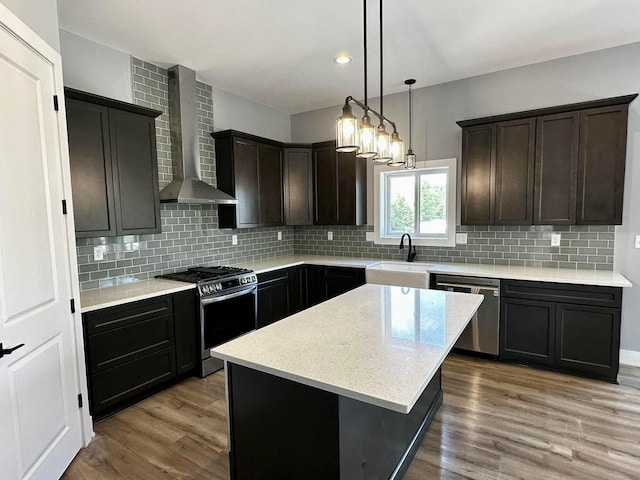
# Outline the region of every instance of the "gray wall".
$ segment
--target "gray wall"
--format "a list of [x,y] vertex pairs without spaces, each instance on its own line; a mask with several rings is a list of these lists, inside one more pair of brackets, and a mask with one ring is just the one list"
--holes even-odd
[[[596,99],[639,92],[640,88],[640,43],[623,46],[485,75],[416,90],[414,97],[414,147],[419,159],[461,157],[461,131],[454,122],[458,120]],[[630,104],[623,225],[616,228],[614,267],[633,283],[633,288],[624,290],[622,337],[622,349],[640,352],[640,275],[640,250],[633,248],[633,237],[640,232],[640,100]],[[340,106],[294,115],[291,119],[293,142],[321,141],[333,138],[335,121],[340,112]],[[385,113],[397,122],[402,138],[407,140],[407,94],[385,97]],[[361,92],[344,92],[357,96]]]
[[216,120],[216,131],[232,129],[284,142],[291,142],[291,126],[290,115],[214,87],[213,93],[214,99],[214,116]]
[[10,10],[57,51],[60,52],[60,42],[58,30],[59,26],[58,21],[57,0],[1,0],[1,3]]
[[64,84],[69,87],[131,103],[133,99],[132,92],[131,56],[127,53],[116,50],[60,29],[60,44],[63,63]]
[[[66,31],[60,29],[60,37],[63,61],[63,70],[65,86],[71,87],[128,102],[133,102],[131,63],[131,54],[119,51]],[[216,119],[216,131],[229,129],[233,129],[285,142],[291,141],[291,122],[288,114],[214,87],[213,92],[213,113]]]

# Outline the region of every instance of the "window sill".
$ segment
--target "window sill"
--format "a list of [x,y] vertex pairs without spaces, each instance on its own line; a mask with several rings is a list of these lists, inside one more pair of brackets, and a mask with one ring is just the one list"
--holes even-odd
[[[412,245],[419,246],[442,247],[455,247],[455,236],[449,239],[443,238],[441,239],[412,237],[411,239]],[[400,237],[380,237],[377,232],[374,232],[374,236],[372,240],[374,244],[387,245],[399,245],[400,241]],[[405,246],[409,245],[405,238]]]

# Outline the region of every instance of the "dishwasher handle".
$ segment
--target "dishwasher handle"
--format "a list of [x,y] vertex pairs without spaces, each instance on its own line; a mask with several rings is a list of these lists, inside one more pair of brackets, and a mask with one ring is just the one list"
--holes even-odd
[[461,288],[475,289],[484,290],[488,290],[492,291],[497,292],[499,291],[499,287],[490,286],[482,285],[475,285],[465,284],[453,283],[439,282],[435,285],[438,287],[442,286],[446,287]]

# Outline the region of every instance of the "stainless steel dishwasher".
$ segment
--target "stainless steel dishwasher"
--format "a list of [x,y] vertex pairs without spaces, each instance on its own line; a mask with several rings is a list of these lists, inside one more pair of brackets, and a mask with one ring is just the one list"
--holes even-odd
[[500,303],[499,299],[500,289],[500,280],[461,276],[441,275],[436,275],[436,289],[459,292],[480,294],[484,296],[484,300],[467,327],[463,332],[454,347],[455,348],[497,356],[499,349],[499,333]]

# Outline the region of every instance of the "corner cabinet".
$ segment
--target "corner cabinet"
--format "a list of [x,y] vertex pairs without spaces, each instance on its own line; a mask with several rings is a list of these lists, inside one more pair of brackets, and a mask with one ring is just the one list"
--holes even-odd
[[155,125],[155,119],[162,112],[66,88],[65,97],[76,235],[77,238],[155,233],[161,232]]
[[340,153],[335,151],[335,141],[331,141],[313,144],[314,192],[314,225],[365,225],[367,220],[366,202],[367,198],[367,159],[355,157],[355,153]]
[[211,133],[215,140],[217,188],[239,200],[237,205],[218,205],[219,228],[247,228],[265,226],[276,226],[284,224],[283,186],[283,149],[281,143],[231,130]]
[[628,104],[636,98],[636,94],[626,96],[458,122],[462,129],[462,224],[477,225],[574,225],[621,224],[626,147]]
[[615,382],[619,367],[619,355],[622,289],[617,287],[605,287],[507,280],[501,282],[500,360],[511,361]]

